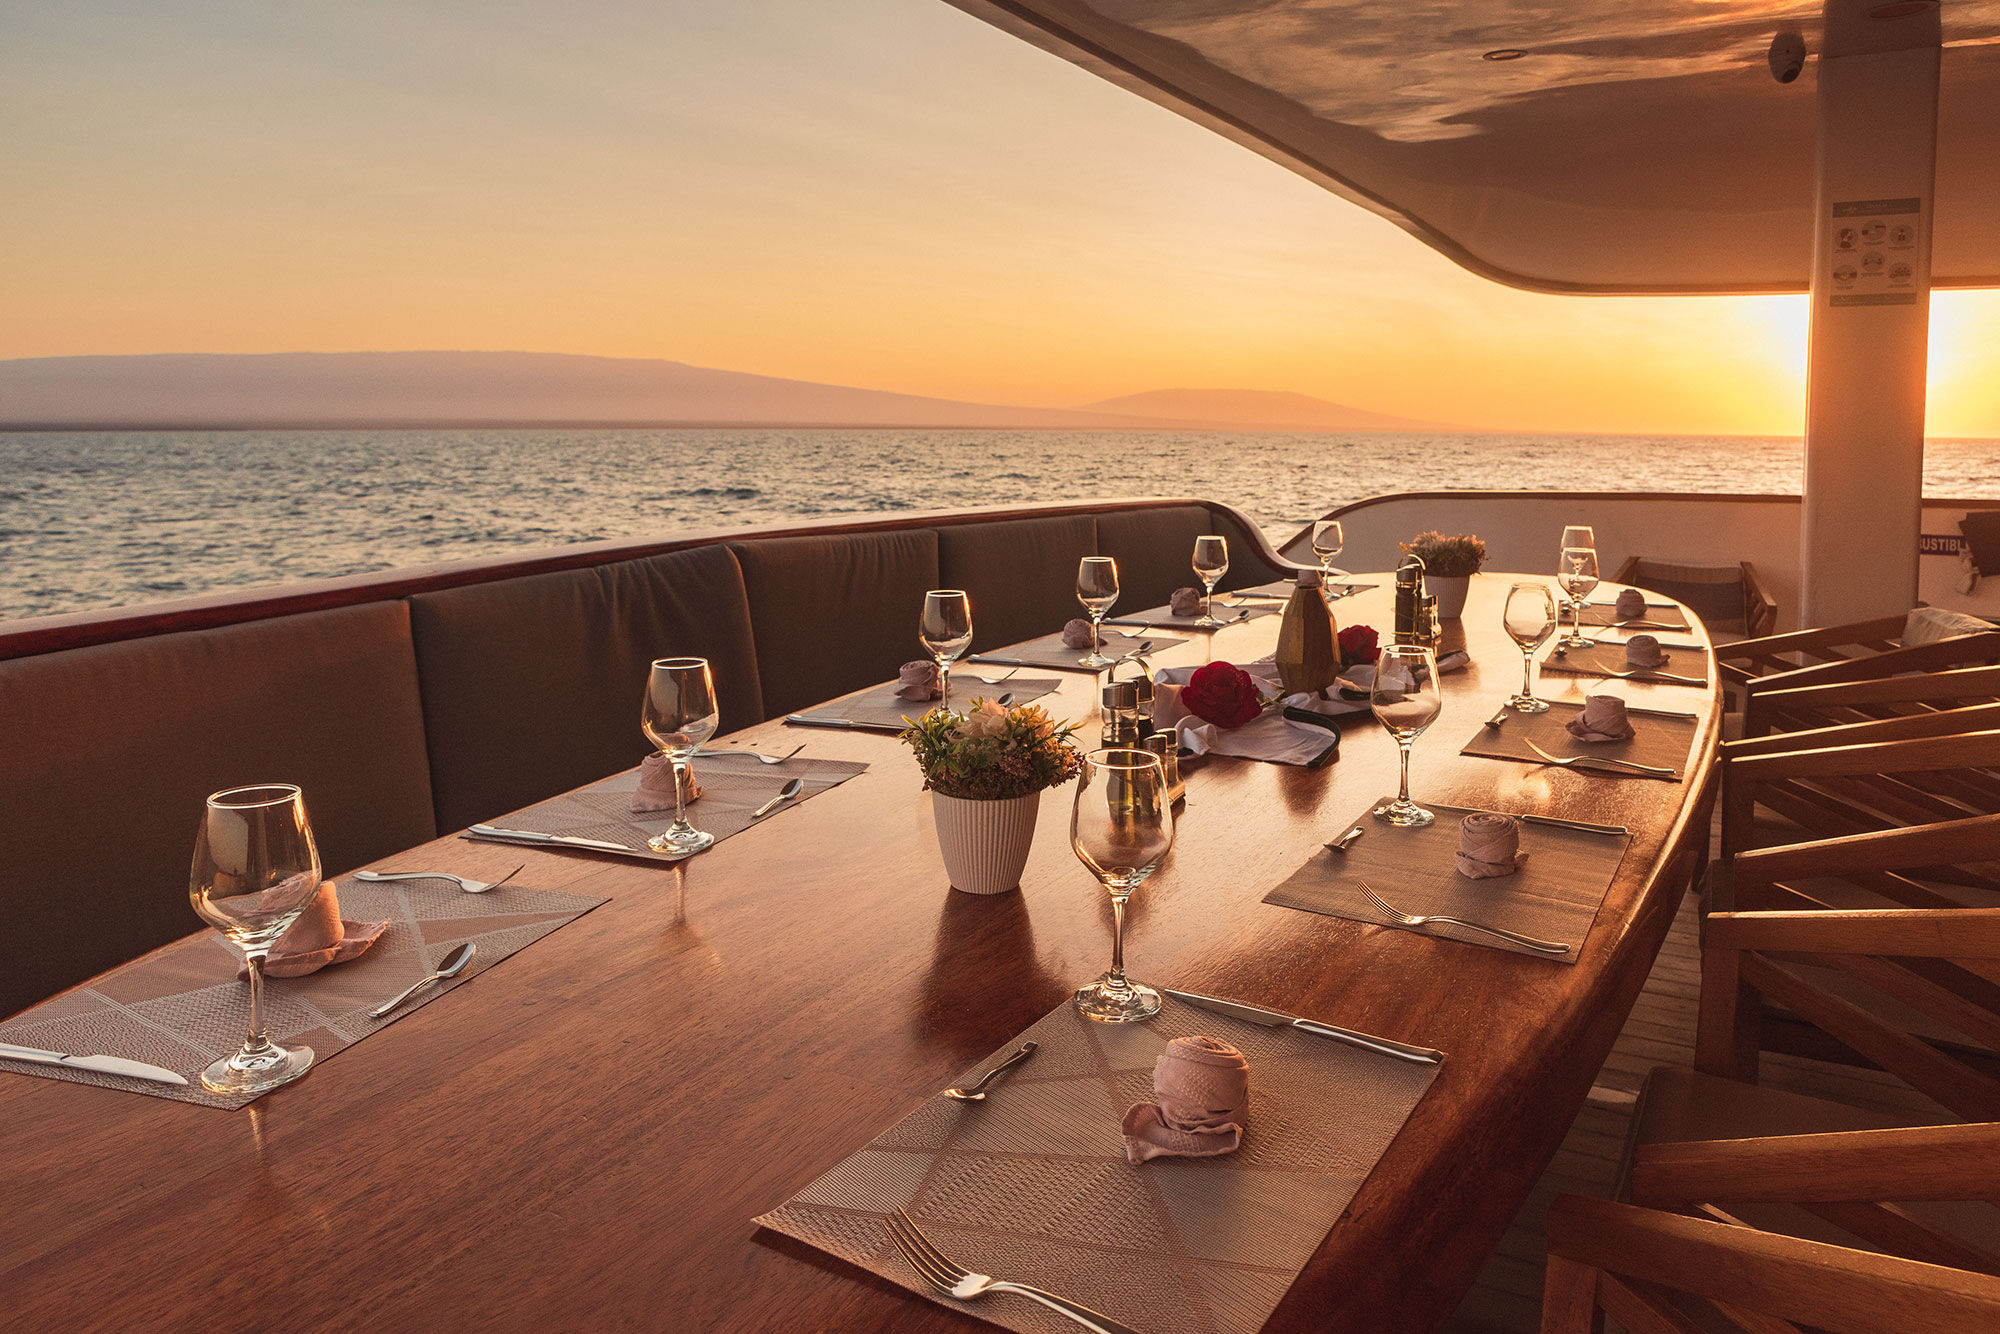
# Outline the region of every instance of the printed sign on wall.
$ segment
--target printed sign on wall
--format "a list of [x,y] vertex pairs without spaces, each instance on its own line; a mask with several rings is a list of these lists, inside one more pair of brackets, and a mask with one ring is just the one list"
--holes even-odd
[[1830,305],[1839,307],[1916,304],[1916,270],[1921,202],[1918,198],[1834,202],[1829,223]]

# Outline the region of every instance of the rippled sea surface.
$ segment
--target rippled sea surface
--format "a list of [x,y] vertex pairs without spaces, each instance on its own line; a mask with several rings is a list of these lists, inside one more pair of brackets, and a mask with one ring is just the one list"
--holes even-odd
[[[1051,500],[1177,493],[1234,503],[1280,538],[1335,505],[1383,492],[1454,487],[1539,487],[1797,493],[1801,469],[1797,439],[953,431],[747,430],[742,429],[0,433],[0,619],[186,597],[203,591],[328,576],[611,538],[646,537],[803,518]],[[1932,441],[1927,454],[1927,494],[1971,498],[2000,495],[2000,441]]]

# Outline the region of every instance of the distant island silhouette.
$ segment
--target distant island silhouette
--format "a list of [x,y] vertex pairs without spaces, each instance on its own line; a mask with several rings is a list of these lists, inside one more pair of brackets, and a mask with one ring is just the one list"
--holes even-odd
[[1299,394],[1245,390],[1168,389],[1064,409],[973,403],[698,367],[666,360],[520,352],[405,351],[387,352],[83,356],[0,360],[0,429],[214,429],[763,426],[889,428],[1451,431],[1467,429],[1366,411]]

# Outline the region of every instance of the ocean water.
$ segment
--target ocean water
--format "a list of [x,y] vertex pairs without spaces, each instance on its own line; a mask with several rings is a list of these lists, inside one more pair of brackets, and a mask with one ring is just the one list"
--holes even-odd
[[[179,598],[200,593],[613,538],[647,537],[837,515],[1168,493],[1206,496],[1235,504],[1280,539],[1336,505],[1384,492],[1460,487],[1625,489],[1797,493],[1802,475],[1798,440],[1757,438],[707,429],[703,430],[416,430],[55,433],[0,433],[0,620]],[[2000,441],[1932,441],[1927,454],[1926,494],[1954,497],[2000,496]]]

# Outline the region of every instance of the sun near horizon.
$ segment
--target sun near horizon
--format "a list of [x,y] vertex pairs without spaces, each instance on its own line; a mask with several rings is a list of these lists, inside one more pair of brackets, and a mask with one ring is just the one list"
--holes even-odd
[[[0,274],[14,318],[0,323],[0,358],[165,352],[513,349],[636,357],[977,402],[1060,408],[1179,387],[1296,392],[1380,413],[1507,431],[1798,435],[1804,418],[1805,298],[1563,298],[1513,291],[1461,270],[1393,226],[1233,144],[934,0],[775,1],[734,7],[610,2],[561,13],[525,3],[467,9],[442,3],[275,10],[235,0],[63,7],[6,0],[0,72],[0,167],[11,197],[0,217]],[[2000,293],[1939,291],[1933,296],[1929,433],[2000,437]]]

